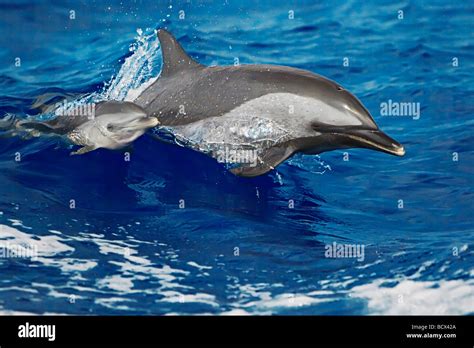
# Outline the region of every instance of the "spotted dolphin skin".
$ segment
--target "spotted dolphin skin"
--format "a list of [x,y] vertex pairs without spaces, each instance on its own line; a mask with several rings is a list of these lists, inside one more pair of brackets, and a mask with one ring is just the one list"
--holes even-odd
[[297,152],[312,154],[343,148],[367,148],[402,157],[405,152],[403,146],[380,130],[367,110],[355,96],[333,81],[308,71],[283,66],[261,65],[219,66],[208,67],[200,64],[187,55],[175,38],[167,30],[159,29],[158,33],[163,57],[163,66],[159,78],[139,95],[134,102],[146,110],[149,116],[157,117],[161,125],[168,128],[178,137],[189,141],[198,150],[207,152],[215,158],[230,151],[239,158],[238,151],[255,150],[257,161],[244,161],[230,169],[235,175],[250,177],[261,175],[268,172]]

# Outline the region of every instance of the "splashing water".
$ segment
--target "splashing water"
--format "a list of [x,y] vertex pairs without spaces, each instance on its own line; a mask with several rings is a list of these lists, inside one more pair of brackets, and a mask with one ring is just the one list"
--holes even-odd
[[[99,91],[95,91],[90,93],[77,95],[58,93],[49,93],[37,97],[35,102],[33,108],[43,109],[40,114],[33,116],[27,114],[19,115],[6,114],[0,120],[0,130],[7,130],[12,127],[15,121],[23,118],[30,117],[35,120],[42,121],[53,119],[59,115],[70,114],[72,110],[77,109],[86,104],[95,103],[106,100],[129,101],[133,101],[144,90],[158,78],[161,67],[162,57],[158,38],[157,37],[156,30],[147,28],[145,32],[138,27],[137,32],[136,41],[130,45],[129,50],[132,54],[125,59],[117,74],[104,84],[103,88]],[[48,100],[54,100],[54,97],[60,97],[62,101],[54,104],[48,103]]]
[[[142,29],[138,28],[137,31],[136,41],[130,45],[129,50],[132,54],[126,58],[120,69],[116,75],[111,77],[109,81],[104,83],[102,90],[90,93],[82,96],[63,105],[59,105],[52,113],[52,115],[64,113],[69,109],[89,103],[95,103],[107,100],[128,101],[132,101],[144,90],[158,78],[162,60],[162,58],[159,42],[155,30],[146,29],[146,34]],[[42,118],[44,120],[44,113]]]
[[151,33],[149,28],[145,34],[141,29],[137,29],[137,34],[136,41],[130,45],[129,52],[133,52],[131,56],[127,57],[116,76],[111,78],[109,82],[105,84],[104,88],[96,97],[101,100],[108,100],[131,101],[135,99],[139,94],[156,80],[158,76],[153,76],[161,65],[161,52],[158,38],[154,29]]
[[328,171],[332,170],[330,165],[321,159],[320,155],[311,155],[307,156],[302,154],[295,154],[294,156],[287,160],[288,164],[304,170],[314,174],[324,175]]

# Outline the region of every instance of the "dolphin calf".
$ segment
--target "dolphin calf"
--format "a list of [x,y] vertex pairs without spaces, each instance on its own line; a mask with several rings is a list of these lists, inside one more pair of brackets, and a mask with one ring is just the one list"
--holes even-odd
[[145,110],[130,102],[108,101],[98,103],[95,107],[93,115],[61,115],[50,121],[30,121],[26,120],[17,122],[16,127],[18,129],[34,130],[42,133],[63,135],[74,144],[82,146],[79,150],[71,153],[72,155],[79,154],[83,154],[99,148],[115,149],[119,149],[127,146],[150,129],[160,124],[157,118],[148,116]]
[[157,33],[162,48],[163,64],[160,77],[133,101],[145,110],[149,116],[154,116],[159,120],[160,128],[168,130],[190,147],[208,154],[217,159],[223,158],[225,162],[237,164],[229,169],[236,175],[250,177],[265,174],[297,152],[312,154],[343,148],[366,148],[400,156],[405,154],[403,146],[380,130],[368,111],[356,97],[334,81],[308,71],[289,67],[270,65],[204,66],[190,57],[171,34],[162,28]]

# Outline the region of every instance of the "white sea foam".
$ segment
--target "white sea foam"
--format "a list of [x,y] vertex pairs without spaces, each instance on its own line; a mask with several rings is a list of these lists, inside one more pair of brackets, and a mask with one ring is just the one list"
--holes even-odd
[[224,315],[246,315],[251,314],[268,315],[283,309],[303,307],[331,301],[332,299],[327,296],[332,291],[314,292],[308,294],[300,293],[286,293],[274,294],[274,289],[283,287],[279,283],[270,285],[263,283],[258,284],[230,285],[230,289],[238,289],[239,296],[239,300],[231,306],[235,307],[220,314]]
[[4,225],[0,225],[0,243],[7,248],[19,245],[23,246],[35,251],[35,257],[50,257],[62,253],[70,252],[75,249],[64,243],[64,239],[56,235],[47,235],[43,236],[39,235],[35,236],[23,232],[13,227]]
[[464,315],[474,313],[474,281],[456,280],[425,281],[405,279],[400,281],[393,287],[386,287],[382,285],[387,280],[379,279],[370,283],[354,287],[351,292],[352,297],[366,299],[369,314],[380,315]]
[[245,304],[244,307],[249,308],[254,308],[257,312],[266,309],[271,310],[275,310],[279,308],[292,308],[313,305],[319,303],[331,301],[330,299],[326,298],[319,298],[298,293],[297,294],[287,293],[277,295],[273,296],[263,301],[253,301]]
[[209,305],[214,307],[218,307],[220,305],[216,301],[216,299],[214,295],[203,293],[185,294],[180,292],[174,291],[164,291],[159,294],[166,296],[162,299],[156,301],[159,302],[181,303],[185,304],[186,303],[200,303]]
[[189,261],[187,264],[194,267],[198,268],[200,270],[212,269],[212,267],[210,266],[206,266],[200,265],[193,261]]

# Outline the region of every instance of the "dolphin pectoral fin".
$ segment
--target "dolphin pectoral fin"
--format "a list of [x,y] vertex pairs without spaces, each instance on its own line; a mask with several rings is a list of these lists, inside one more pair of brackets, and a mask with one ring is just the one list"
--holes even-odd
[[76,151],[70,153],[71,157],[73,155],[80,155],[96,150],[97,148],[93,146],[86,146],[82,147]]
[[292,156],[295,151],[292,146],[279,145],[281,146],[276,146],[269,149],[261,156],[257,158],[257,165],[249,165],[237,167],[230,170],[234,175],[245,177],[252,177],[259,176],[265,174],[274,169],[280,164],[291,156]]
[[230,172],[237,176],[246,177],[254,177],[262,175],[270,171],[275,168],[264,165],[258,165],[254,166],[246,166],[238,167],[230,169]]
[[163,59],[163,64],[162,71],[160,75],[164,77],[172,75],[179,71],[185,69],[189,69],[195,67],[201,67],[202,65],[193,60],[183,49],[176,39],[170,33],[163,29],[159,29],[157,33],[161,46],[162,53]]

